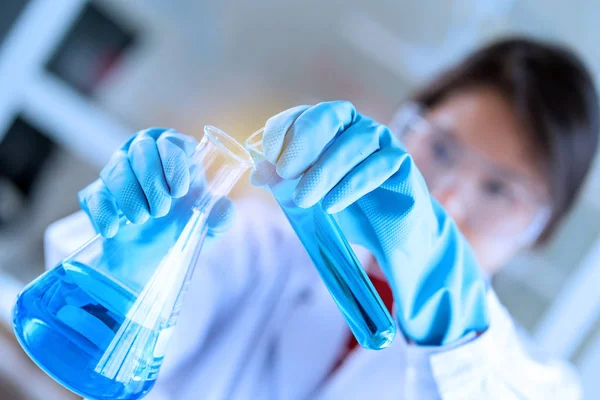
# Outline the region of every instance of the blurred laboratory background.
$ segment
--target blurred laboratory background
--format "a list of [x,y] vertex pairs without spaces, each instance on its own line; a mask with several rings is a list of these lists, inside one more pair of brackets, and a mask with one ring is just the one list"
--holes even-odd
[[[291,106],[335,99],[350,99],[360,111],[384,123],[411,90],[482,43],[513,33],[523,33],[568,44],[582,56],[600,82],[600,49],[598,45],[600,5],[596,0],[569,2],[554,0],[384,0],[367,2],[356,0],[305,0],[297,2],[270,0],[199,1],[195,0],[1,0],[0,5],[0,354],[0,400],[47,400],[72,398],[31,364],[15,344],[10,328],[10,312],[15,296],[22,286],[44,270],[43,234],[47,225],[78,210],[77,191],[93,180],[118,145],[138,129],[151,126],[168,126],[199,137],[205,124],[213,124],[241,139],[262,126],[268,117]],[[596,167],[577,206],[552,242],[542,250],[516,258],[494,281],[496,291],[517,320],[545,350],[571,359],[581,372],[588,398],[600,398],[600,289],[600,172]],[[243,185],[234,196],[259,195]]]

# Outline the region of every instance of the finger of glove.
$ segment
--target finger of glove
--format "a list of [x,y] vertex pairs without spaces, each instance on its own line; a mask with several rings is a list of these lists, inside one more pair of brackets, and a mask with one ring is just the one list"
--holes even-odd
[[100,173],[100,177],[114,198],[118,207],[124,214],[128,220],[134,223],[142,223],[148,220],[150,215],[149,208],[145,195],[139,183],[137,178],[130,165],[126,152],[122,150],[118,150]]
[[331,144],[301,178],[293,193],[293,199],[298,206],[306,208],[313,206],[323,198],[354,168],[372,154],[379,149],[379,141],[380,135],[384,128],[370,120],[366,120],[365,123],[357,123],[351,126],[335,139]]
[[322,202],[323,208],[329,213],[336,213],[341,211],[352,204],[359,199],[379,187],[397,172],[408,154],[398,147],[387,147],[376,152],[367,158],[341,180],[325,197]]
[[153,127],[155,128],[149,128],[138,132],[129,138],[126,142],[121,145],[119,149],[127,152],[130,146],[133,142],[139,135],[144,134],[151,137],[156,140],[163,133],[169,129],[167,128]]
[[333,139],[351,125],[357,114],[352,104],[344,101],[321,103],[307,110],[296,119],[285,135],[282,151],[276,163],[276,168],[278,175],[285,179],[294,179],[307,170],[317,159],[331,141]]
[[159,137],[156,143],[158,148],[164,174],[170,195],[175,198],[179,198],[187,194],[190,184],[190,157],[194,152],[198,142],[193,138],[189,136],[183,135],[175,131],[168,131]]
[[250,171],[250,182],[252,186],[258,187],[262,187],[268,184],[269,180],[272,176],[269,172],[269,168],[267,168],[265,164],[271,165],[271,170],[273,167],[268,161],[264,161],[254,167],[257,168]]
[[197,145],[197,141],[194,137],[182,134],[173,129],[167,128],[154,127],[138,132],[127,140],[120,148],[122,150],[128,151],[129,147],[136,138],[141,135],[149,136],[157,141],[163,136],[170,137],[170,140],[183,150],[189,157],[193,154]]
[[145,133],[140,133],[131,144],[128,151],[128,155],[129,163],[139,183],[146,198],[151,217],[161,217],[165,215],[169,212],[171,205],[171,198],[164,173],[160,155],[155,140]]
[[230,229],[235,218],[235,209],[232,201],[226,197],[221,197],[212,208],[207,220],[208,230],[208,235],[214,236],[225,232]]
[[115,236],[118,230],[119,224],[119,212],[114,198],[102,180],[98,179],[78,193],[78,197],[79,203],[82,209],[88,216],[96,232],[105,237],[110,238]]
[[279,158],[282,151],[286,134],[296,119],[306,110],[311,107],[307,105],[303,105],[288,109],[268,119],[265,125],[262,140],[262,151],[265,158],[273,164],[275,164]]

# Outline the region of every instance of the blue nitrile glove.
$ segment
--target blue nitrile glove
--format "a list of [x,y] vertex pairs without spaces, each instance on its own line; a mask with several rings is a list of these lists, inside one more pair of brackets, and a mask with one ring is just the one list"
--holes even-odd
[[[79,202],[82,208],[88,215],[96,231],[107,238],[115,236],[118,230],[120,210],[131,223],[143,223],[151,217],[163,217],[169,212],[173,199],[180,198],[187,194],[190,184],[190,166],[189,157],[194,153],[197,143],[194,138],[174,131],[161,128],[153,128],[136,133],[114,153],[109,162],[100,173],[100,178],[79,192]],[[208,218],[208,234],[212,235],[225,229],[230,225],[233,215],[233,205],[229,199],[223,197],[214,206]]]
[[[303,174],[295,189],[294,200],[301,207],[311,207],[320,201],[327,212],[334,213],[349,241],[366,247],[374,254],[386,276],[394,293],[398,323],[406,336],[421,345],[443,345],[459,339],[469,332],[486,330],[488,323],[486,304],[486,285],[470,246],[441,206],[430,195],[423,178],[410,156],[387,127],[357,113],[351,103],[342,101],[292,108],[268,119],[263,136],[263,151],[267,159],[276,165],[277,172],[283,179],[293,179]],[[262,185],[260,176],[254,174],[251,178],[255,185]]]

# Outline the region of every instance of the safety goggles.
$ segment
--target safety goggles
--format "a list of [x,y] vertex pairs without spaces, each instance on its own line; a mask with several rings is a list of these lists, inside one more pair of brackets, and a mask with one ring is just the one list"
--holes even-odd
[[424,177],[431,193],[448,208],[449,202],[454,204],[450,213],[457,219],[456,214],[460,214],[460,220],[468,225],[469,230],[484,234],[510,237],[525,243],[534,243],[547,224],[551,211],[549,197],[543,185],[523,175],[499,165],[481,153],[465,144],[453,133],[436,126],[425,117],[423,108],[416,104],[410,103],[400,108],[390,124],[390,128],[404,144]]

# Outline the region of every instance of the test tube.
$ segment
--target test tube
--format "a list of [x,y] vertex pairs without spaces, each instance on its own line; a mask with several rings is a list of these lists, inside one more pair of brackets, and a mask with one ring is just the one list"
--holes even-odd
[[293,180],[284,180],[276,174],[275,166],[266,159],[262,152],[262,136],[264,128],[249,136],[244,145],[253,158],[257,172],[266,179],[266,185],[277,201],[295,232],[303,244],[319,274],[358,342],[364,348],[378,350],[386,347],[394,340],[396,328],[392,318],[346,238],[332,215],[325,212],[320,203],[308,208],[297,207],[292,198],[293,191],[300,178]]

